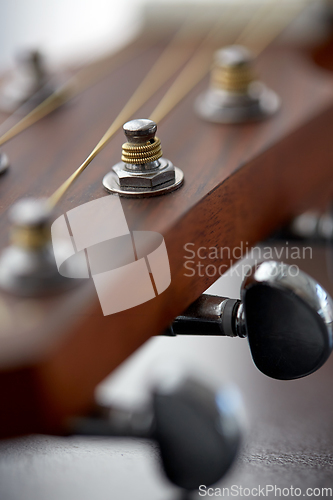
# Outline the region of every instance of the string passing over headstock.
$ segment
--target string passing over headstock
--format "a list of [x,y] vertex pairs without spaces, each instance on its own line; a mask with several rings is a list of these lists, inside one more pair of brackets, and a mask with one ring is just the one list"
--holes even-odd
[[249,50],[240,45],[232,45],[216,52],[215,54],[213,67],[211,71],[211,81],[210,86],[206,92],[198,97],[195,104],[196,110],[200,117],[212,122],[223,123],[237,123],[255,120],[259,120],[270,116],[278,110],[280,105],[280,101],[276,93],[269,89],[261,82],[257,80],[253,68],[253,56]]

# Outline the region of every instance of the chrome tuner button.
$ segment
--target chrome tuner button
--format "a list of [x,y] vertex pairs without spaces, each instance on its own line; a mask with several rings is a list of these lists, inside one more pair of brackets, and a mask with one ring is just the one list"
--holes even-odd
[[269,89],[261,82],[256,79],[253,68],[253,56],[245,47],[238,45],[233,45],[219,50],[215,54],[213,67],[211,71],[211,81],[208,90],[199,96],[195,103],[195,107],[196,111],[200,117],[211,122],[222,123],[239,123],[248,121],[259,120],[268,117],[277,112],[280,106],[280,100],[276,93]]
[[112,167],[111,171],[103,179],[103,186],[108,192],[130,197],[148,197],[158,195],[165,194],[176,189],[182,185],[184,177],[183,171],[173,165],[171,161],[162,156],[161,142],[155,135],[157,128],[156,122],[146,119],[135,119],[124,124],[123,129],[128,141],[122,145],[122,152],[121,161]]

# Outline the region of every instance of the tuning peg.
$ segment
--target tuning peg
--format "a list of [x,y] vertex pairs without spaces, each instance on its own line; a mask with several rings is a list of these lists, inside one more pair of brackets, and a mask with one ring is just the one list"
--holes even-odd
[[314,211],[308,211],[294,218],[286,230],[287,235],[303,239],[330,241],[333,239],[333,221],[332,210],[325,213]]
[[153,390],[151,404],[139,411],[124,410],[113,408],[99,407],[95,415],[72,419],[69,423],[70,434],[144,438],[151,439],[158,443],[163,467],[168,479],[179,487],[189,490],[197,489],[201,484],[210,485],[221,479],[226,473],[235,460],[241,441],[241,404],[238,392],[230,388],[215,390],[192,378],[187,377],[171,376],[158,384]]
[[325,212],[321,212],[317,210],[309,210],[300,214],[294,218],[286,225],[281,228],[269,238],[275,240],[282,240],[293,239],[305,241],[306,240],[314,242],[331,242],[333,239],[333,208],[332,206]]
[[333,344],[332,337],[333,305],[331,297],[315,280],[297,268],[273,261],[267,261],[255,266],[243,282],[241,289],[241,300],[203,295],[188,308],[183,315],[176,318],[171,327],[171,334],[221,335],[235,337],[247,337],[253,360],[259,370],[272,378],[287,380],[303,377],[312,373],[322,366],[331,353]]
[[122,145],[122,161],[113,166],[111,171],[103,177],[103,186],[108,192],[117,194],[128,197],[141,197],[165,194],[178,188],[182,185],[184,176],[183,172],[178,168],[173,165],[171,161],[163,157],[160,140],[155,135],[157,128],[156,123],[151,120],[145,119],[135,119],[124,124],[123,129],[128,141]]
[[[5,290],[20,295],[38,295],[59,290],[75,284],[80,281],[64,277],[58,270],[51,242],[51,227],[52,213],[44,199],[27,198],[16,202],[11,208],[9,214],[11,225],[11,243],[2,253],[0,257],[0,287]],[[68,266],[75,267],[69,275],[76,276],[78,271],[76,267],[82,263],[78,259],[72,261],[68,259]],[[68,252],[65,241],[59,251]]]
[[195,108],[199,116],[204,119],[212,122],[223,123],[239,123],[247,121],[263,119],[275,113],[280,108],[280,99],[276,94],[256,78],[253,67],[254,63],[254,58],[250,51],[241,45],[232,45],[219,50],[215,54],[214,61],[211,73],[211,80],[210,85],[207,91],[199,96],[195,104]]
[[55,91],[55,87],[50,82],[50,78],[46,70],[42,54],[38,51],[24,51],[19,53],[15,70],[9,79],[5,81],[1,89],[0,96],[0,103],[3,110],[11,112],[15,110],[25,103],[29,102],[29,107],[33,108],[44,100]]

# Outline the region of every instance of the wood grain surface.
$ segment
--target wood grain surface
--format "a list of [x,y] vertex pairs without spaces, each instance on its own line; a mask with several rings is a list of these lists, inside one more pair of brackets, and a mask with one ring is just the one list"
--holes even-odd
[[[274,229],[305,208],[329,199],[333,191],[333,143],[332,139],[333,107],[333,75],[315,66],[302,50],[273,46],[261,55],[257,65],[261,78],[279,94],[282,100],[282,107],[279,113],[269,121],[235,126],[215,125],[203,122],[194,115],[193,106],[195,96],[207,86],[207,81],[202,82],[161,124],[158,132],[165,156],[185,172],[185,185],[168,196],[140,200],[122,199],[122,204],[130,230],[153,230],[164,235],[170,261],[172,280],[170,287],[154,300],[127,311],[104,317],[91,283],[65,294],[41,299],[22,299],[1,293],[0,374],[0,390],[4,404],[0,416],[0,436],[29,432],[63,432],[64,421],[69,415],[86,411],[93,402],[95,385],[99,382],[150,337],[158,333],[208,287],[217,277],[184,277],[183,245],[191,241],[197,246],[229,246],[233,248],[246,241],[251,245],[267,236]],[[6,145],[4,149],[10,156],[12,167],[0,183],[1,208],[0,231],[0,244],[3,249],[8,241],[7,207],[23,196],[49,196],[85,158],[126,101],[163,48],[163,44],[155,44],[138,57],[119,68],[70,104],[29,129]],[[119,159],[123,138],[120,132],[89,167],[58,207],[57,215],[88,201],[107,195],[101,184],[102,177]],[[165,87],[138,113],[138,117],[147,117],[163,93]]]

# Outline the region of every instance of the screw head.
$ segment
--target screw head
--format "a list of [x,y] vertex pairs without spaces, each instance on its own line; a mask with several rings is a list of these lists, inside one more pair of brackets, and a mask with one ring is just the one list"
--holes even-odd
[[123,125],[123,129],[126,136],[129,142],[135,144],[145,143],[154,138],[157,130],[157,124],[151,120],[147,119],[136,119],[127,122]]
[[224,67],[237,67],[251,65],[253,61],[253,57],[251,52],[245,47],[240,45],[232,45],[219,50],[215,54],[215,62],[217,66]]
[[12,206],[9,213],[11,222],[14,226],[18,226],[35,227],[49,223],[50,215],[50,211],[46,204],[46,199],[25,198],[18,201]]

